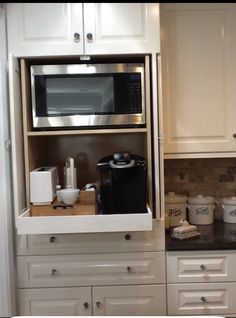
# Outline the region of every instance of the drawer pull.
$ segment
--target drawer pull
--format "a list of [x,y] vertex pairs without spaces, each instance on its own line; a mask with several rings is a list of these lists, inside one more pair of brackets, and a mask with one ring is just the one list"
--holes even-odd
[[207,303],[207,299],[206,298],[202,296],[200,299],[202,303]]
[[129,273],[131,272],[131,267],[129,266],[126,268]]
[[51,243],[55,242],[56,238],[55,236],[51,236],[49,240],[50,240],[50,244]]
[[89,307],[89,303],[87,302],[86,301],[83,305],[85,309],[88,309]]
[[59,272],[55,269],[56,268],[52,269],[51,274],[51,275],[55,275]]
[[201,264],[200,267],[201,271],[206,271],[206,266],[203,264]]
[[97,301],[96,303],[96,307],[99,308],[101,307],[101,302]]
[[126,240],[130,240],[131,239],[131,235],[130,234],[126,234],[125,237]]

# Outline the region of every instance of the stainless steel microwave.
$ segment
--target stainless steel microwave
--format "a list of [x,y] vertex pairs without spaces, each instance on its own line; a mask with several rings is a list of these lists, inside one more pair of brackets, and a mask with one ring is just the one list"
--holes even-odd
[[145,83],[145,63],[85,64],[52,65],[31,65],[31,85],[33,128],[40,129],[58,129],[69,128],[74,129],[98,127],[118,127],[131,126],[136,127],[145,126],[146,122],[145,111],[145,91],[144,87]]

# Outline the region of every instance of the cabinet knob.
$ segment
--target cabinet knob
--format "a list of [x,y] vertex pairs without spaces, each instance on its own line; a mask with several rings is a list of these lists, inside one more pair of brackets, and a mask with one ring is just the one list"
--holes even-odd
[[96,307],[99,308],[101,307],[101,302],[97,301],[96,303]]
[[131,235],[130,234],[126,234],[125,237],[126,240],[130,240],[131,239]]
[[131,272],[131,267],[129,266],[126,268],[129,273]]
[[232,136],[232,139],[236,139],[236,134],[235,132]]
[[76,32],[74,34],[74,42],[79,42],[80,40],[80,34]]
[[57,271],[54,267],[51,272],[51,275],[56,275],[57,273]]
[[88,309],[89,307],[89,303],[87,302],[86,301],[83,305],[85,309]]
[[55,236],[51,236],[49,240],[51,244],[52,243],[55,242],[56,238]]
[[87,38],[88,42],[92,42],[93,41],[93,37],[92,33],[87,33]]
[[206,267],[203,263],[202,265],[201,263],[200,268],[202,271],[206,271]]
[[203,295],[200,299],[202,303],[206,303],[207,301],[207,300]]

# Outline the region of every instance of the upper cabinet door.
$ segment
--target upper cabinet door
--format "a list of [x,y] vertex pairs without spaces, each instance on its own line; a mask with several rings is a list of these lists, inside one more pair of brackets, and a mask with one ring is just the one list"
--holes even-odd
[[82,28],[83,24],[82,11],[82,3],[7,3],[7,20],[8,42],[8,51],[16,56],[46,56],[55,55],[78,54],[83,54],[83,43]]
[[159,3],[84,3],[84,30],[85,52],[87,54],[103,54],[136,53],[146,53],[159,52],[160,48],[159,19]]
[[161,7],[162,45],[163,106],[164,124],[164,151],[167,157],[192,157],[208,155],[223,155],[227,152],[236,151],[236,143],[232,141],[231,122],[232,114],[229,86],[231,80],[229,76],[230,69],[235,69],[231,64],[229,57],[229,50],[234,44],[229,42],[229,33],[234,30],[229,24],[229,4],[204,4],[165,4]]
[[8,48],[10,54],[23,57],[32,56],[47,56],[70,55],[97,54],[151,53],[160,51],[159,16],[159,3],[153,3],[57,3],[7,3],[7,12]]

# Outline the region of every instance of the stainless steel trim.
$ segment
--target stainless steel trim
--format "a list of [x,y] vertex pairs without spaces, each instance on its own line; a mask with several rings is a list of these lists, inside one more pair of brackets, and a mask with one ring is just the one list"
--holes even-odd
[[[36,128],[75,127],[98,126],[110,126],[133,125],[142,125],[146,123],[145,102],[146,97],[145,96],[144,64],[140,63],[128,63],[126,64],[119,63],[115,64],[79,64],[57,65],[34,65],[30,66],[31,74],[32,109],[33,127]],[[36,106],[35,85],[34,76],[37,75],[82,74],[117,73],[123,73],[125,72],[140,72],[141,74],[142,111],[142,113],[131,114],[97,115],[76,115],[56,117],[36,117]]]

